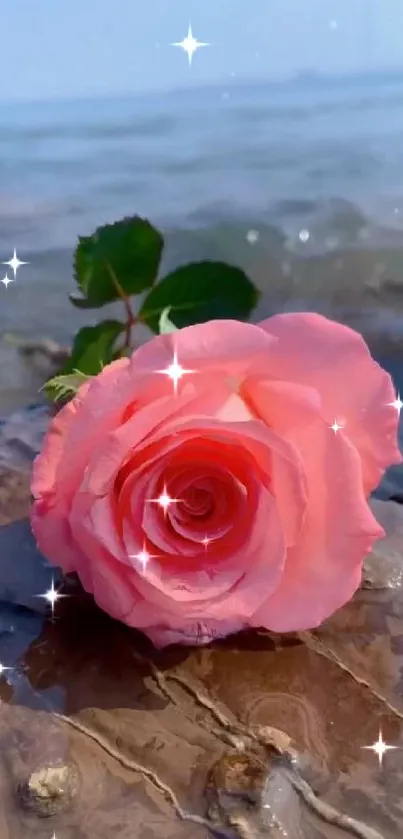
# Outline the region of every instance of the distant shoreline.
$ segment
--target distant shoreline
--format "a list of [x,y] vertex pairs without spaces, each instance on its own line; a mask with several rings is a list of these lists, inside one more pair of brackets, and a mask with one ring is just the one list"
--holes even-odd
[[226,75],[210,82],[195,85],[193,80],[187,85],[164,88],[160,86],[141,89],[117,89],[107,92],[103,89],[89,89],[77,94],[68,94],[61,96],[30,98],[23,97],[0,98],[0,106],[27,106],[83,103],[90,103],[95,100],[108,102],[121,100],[130,101],[151,96],[175,96],[192,92],[192,95],[217,89],[230,90],[236,88],[240,90],[252,87],[266,90],[292,90],[323,87],[361,85],[378,85],[403,82],[403,67],[392,66],[368,70],[364,68],[348,73],[318,72],[313,69],[303,69],[289,76],[277,77],[264,77],[259,74],[248,75],[242,78],[230,79]]

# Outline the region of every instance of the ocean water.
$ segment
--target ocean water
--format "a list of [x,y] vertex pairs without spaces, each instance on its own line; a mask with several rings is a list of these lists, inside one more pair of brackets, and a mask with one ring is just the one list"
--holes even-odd
[[167,228],[189,229],[230,222],[241,225],[272,224],[291,236],[304,224],[330,228],[340,244],[349,244],[359,235],[365,215],[393,230],[403,230],[403,77],[363,77],[324,81],[309,79],[281,85],[260,84],[195,90],[109,100],[8,104],[0,107],[0,249],[7,252],[14,241],[23,249],[38,251],[71,246],[79,232],[89,232],[95,225],[127,213],[138,212]]
[[[73,288],[71,262],[76,236],[91,233],[96,226],[134,212],[147,217],[164,231],[166,243],[162,271],[189,260],[218,257],[244,267],[263,292],[258,315],[282,308],[316,308],[352,321],[358,312],[366,327],[374,321],[385,332],[403,335],[400,282],[403,286],[403,74],[340,79],[300,78],[286,84],[243,84],[102,100],[0,105],[0,261],[9,259],[15,247],[20,258],[29,262],[6,291],[0,284],[0,335],[12,331],[69,341],[76,328],[91,317],[91,313],[80,313],[67,303],[67,292]],[[0,347],[0,391],[9,388],[16,375],[9,356],[6,364]],[[383,290],[384,279],[393,285],[391,293]]]

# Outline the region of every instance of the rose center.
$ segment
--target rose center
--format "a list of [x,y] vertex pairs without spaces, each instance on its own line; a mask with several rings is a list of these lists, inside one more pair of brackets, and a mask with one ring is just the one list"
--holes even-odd
[[214,505],[214,500],[213,496],[209,490],[203,487],[195,485],[192,485],[184,491],[181,497],[180,504],[189,515],[197,517],[207,517],[213,511]]

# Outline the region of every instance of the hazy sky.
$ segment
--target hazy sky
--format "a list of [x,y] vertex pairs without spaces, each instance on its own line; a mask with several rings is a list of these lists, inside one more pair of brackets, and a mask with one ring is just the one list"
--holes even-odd
[[[0,77],[0,100],[79,96],[95,93],[114,93],[202,84],[232,78],[285,76],[302,68],[314,68],[323,72],[403,65],[403,0],[0,0],[0,18],[2,69]],[[190,68],[187,57],[181,50],[168,45],[173,41],[182,41],[190,21],[197,40],[211,42],[212,46],[198,51]]]

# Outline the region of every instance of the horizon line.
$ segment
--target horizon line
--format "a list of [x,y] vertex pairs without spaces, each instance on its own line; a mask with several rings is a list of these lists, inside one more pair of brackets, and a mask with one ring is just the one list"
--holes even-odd
[[267,85],[271,87],[280,87],[294,84],[300,82],[327,82],[369,78],[403,78],[403,65],[382,65],[378,67],[366,67],[345,71],[324,71],[309,67],[300,69],[287,76],[273,76],[265,77],[253,75],[245,75],[240,78],[220,79],[204,82],[193,87],[189,85],[166,87],[159,87],[153,86],[136,90],[130,89],[99,90],[65,93],[60,96],[55,95],[29,97],[21,96],[6,98],[0,98],[0,105],[26,105],[82,102],[95,100],[144,98],[144,96],[165,94],[170,95],[217,88],[227,89],[244,86],[259,85]]

